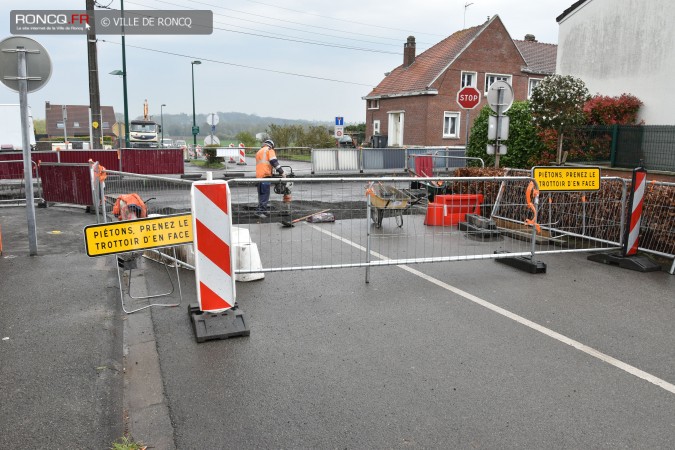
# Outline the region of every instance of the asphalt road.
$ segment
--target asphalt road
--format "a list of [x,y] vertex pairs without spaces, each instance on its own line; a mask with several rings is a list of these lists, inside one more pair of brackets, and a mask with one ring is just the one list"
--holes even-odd
[[[251,326],[251,336],[196,344],[187,312],[188,303],[196,302],[194,273],[181,270],[183,302],[179,308],[151,308],[126,317],[120,309],[113,258],[90,258],[85,255],[81,228],[96,219],[80,210],[57,207],[37,210],[39,257],[28,257],[23,208],[0,208],[4,250],[0,263],[0,338],[0,448],[106,448],[128,428],[135,438],[155,448],[203,449],[238,448],[673,448],[675,428],[675,277],[664,272],[639,273],[591,262],[582,254],[543,255],[539,258],[549,266],[546,274],[529,275],[491,260],[372,268],[369,283],[365,283],[365,268],[268,273],[264,280],[237,284],[237,299]],[[147,293],[168,291],[166,272],[153,263],[134,273],[134,286]],[[344,235],[330,243],[331,251],[340,252],[354,236]],[[178,291],[161,301],[178,301]],[[266,256],[277,249],[265,247],[259,250]]]
[[[271,273],[262,281],[237,284],[237,298],[251,325],[251,336],[196,344],[185,304],[179,309],[153,309],[152,315],[165,395],[177,448],[670,448],[675,439],[675,278],[665,272],[639,273],[587,261],[584,254],[563,254],[540,257],[548,266],[548,274],[530,275],[492,261],[472,261],[371,269],[371,283],[364,283],[364,269],[348,269]],[[187,303],[194,300],[194,281],[188,272],[183,291]],[[165,275],[152,269],[146,276],[148,284],[159,288]]]

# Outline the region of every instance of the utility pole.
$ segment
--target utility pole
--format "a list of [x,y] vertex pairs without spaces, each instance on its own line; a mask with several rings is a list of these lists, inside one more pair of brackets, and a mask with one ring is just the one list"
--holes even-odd
[[[89,92],[91,115],[91,128],[93,149],[102,149],[102,118],[100,100],[100,94],[98,74],[97,49],[97,41],[94,21],[88,23],[87,43],[89,76]],[[95,0],[86,0],[86,8],[88,16],[93,18],[95,2]]]

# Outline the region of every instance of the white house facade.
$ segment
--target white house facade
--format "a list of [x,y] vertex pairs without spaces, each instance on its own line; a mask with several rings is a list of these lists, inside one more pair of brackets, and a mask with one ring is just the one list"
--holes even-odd
[[640,118],[647,125],[675,125],[675,27],[672,22],[675,15],[675,0],[582,0],[575,3],[558,17],[559,32],[556,73],[563,75],[571,75],[583,80],[591,93],[612,96],[628,93],[637,96],[644,104],[640,111]]

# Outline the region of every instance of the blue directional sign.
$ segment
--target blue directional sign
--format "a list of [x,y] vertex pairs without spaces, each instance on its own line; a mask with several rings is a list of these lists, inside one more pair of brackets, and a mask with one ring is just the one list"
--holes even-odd
[[343,126],[344,124],[344,118],[342,117],[335,117],[335,125],[338,126]]

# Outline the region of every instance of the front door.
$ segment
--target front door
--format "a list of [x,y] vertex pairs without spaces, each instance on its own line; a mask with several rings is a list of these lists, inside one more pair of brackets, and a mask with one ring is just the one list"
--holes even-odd
[[403,145],[404,114],[404,112],[401,111],[397,112],[389,112],[388,146],[393,147],[402,147]]

